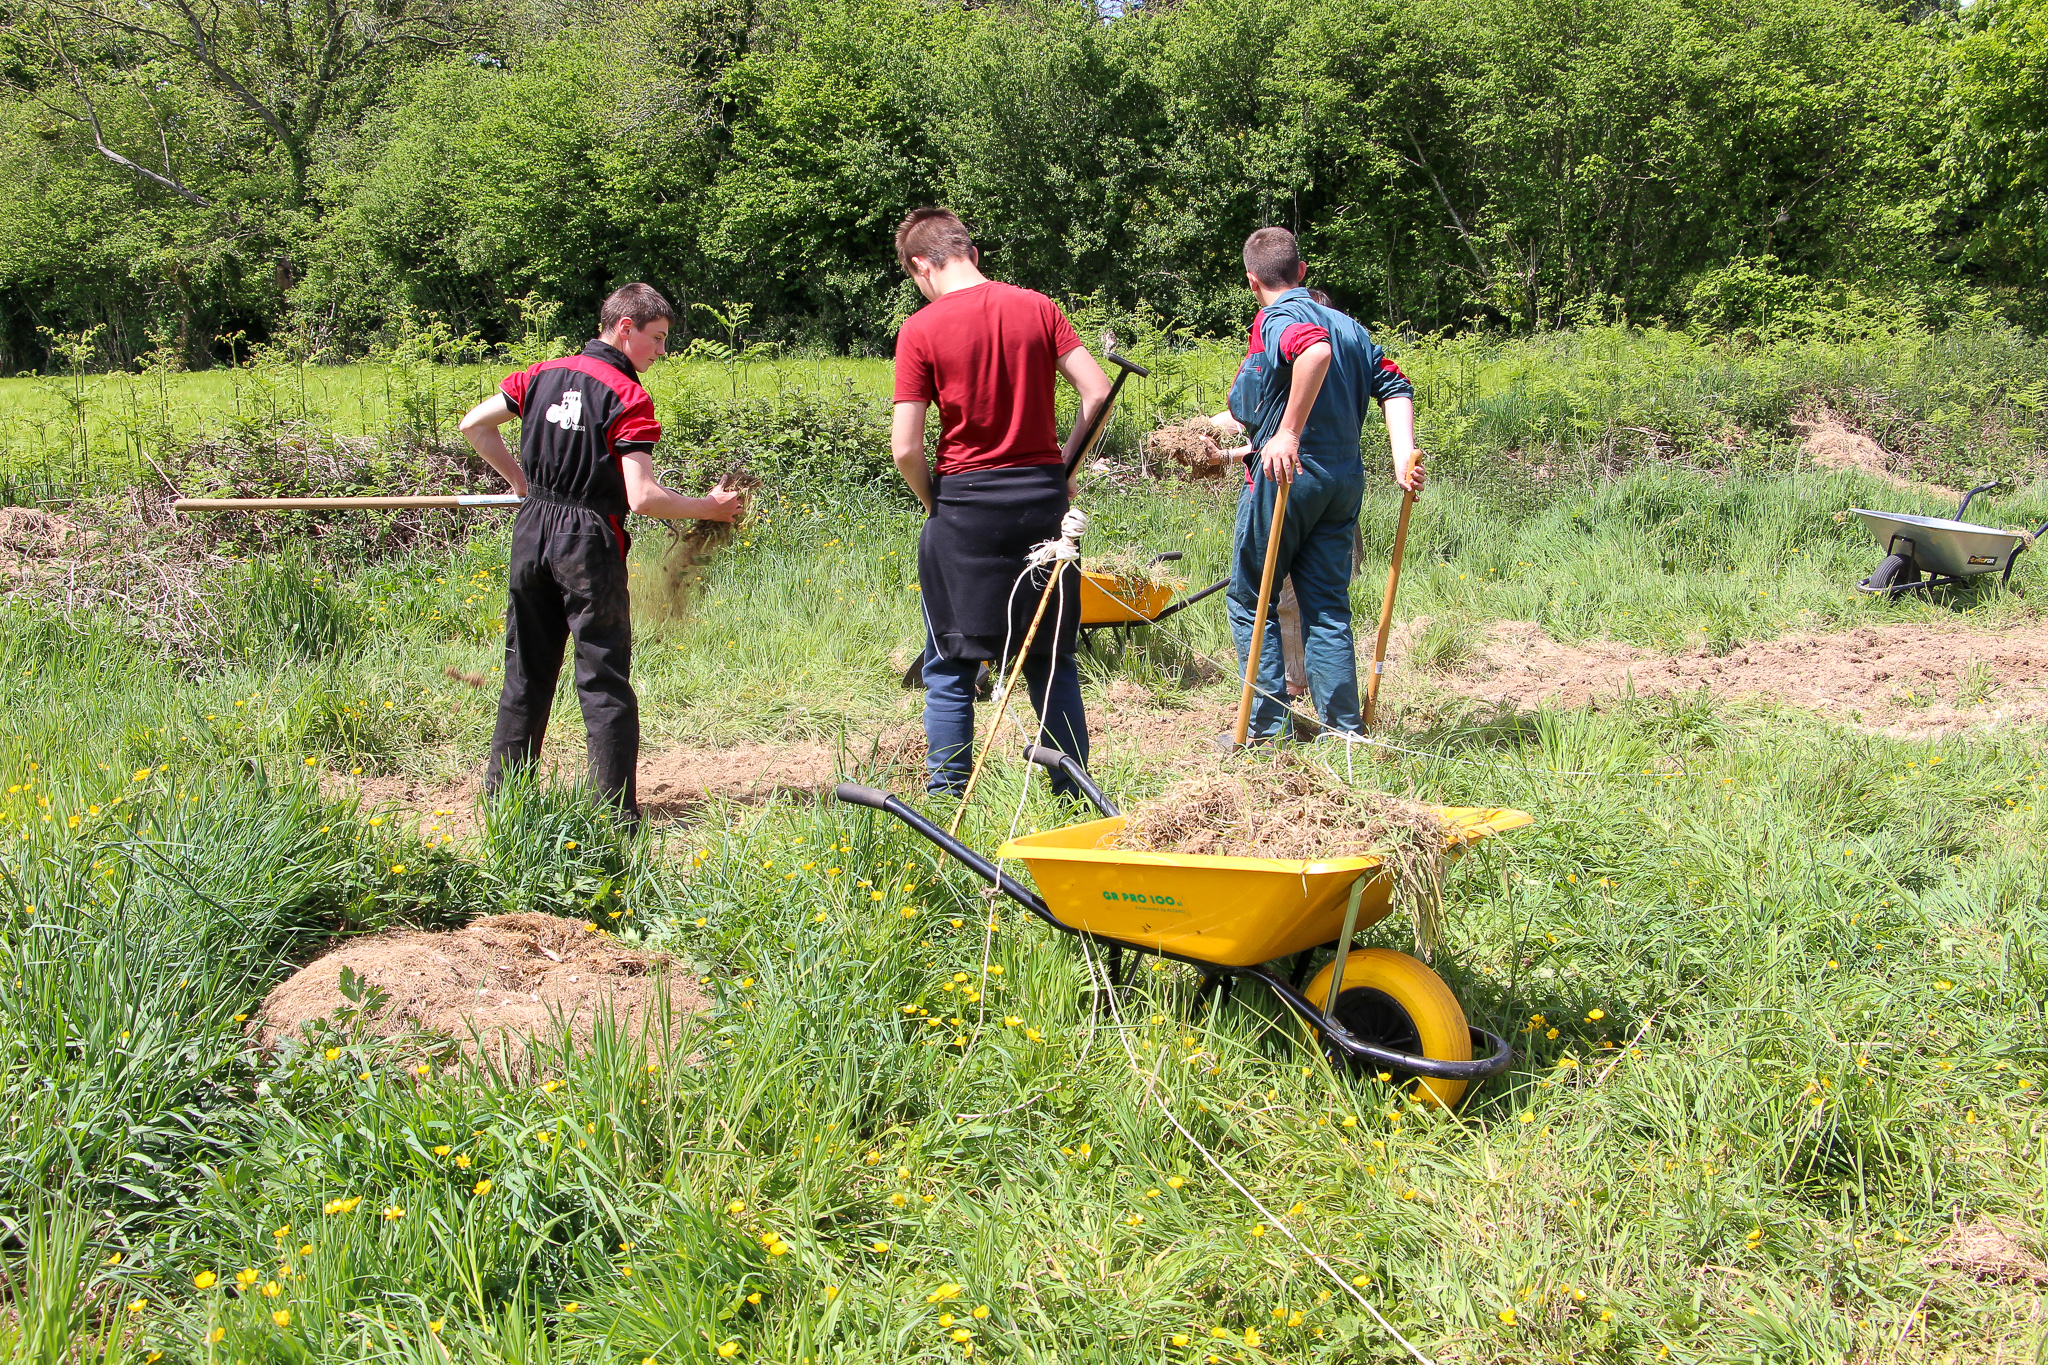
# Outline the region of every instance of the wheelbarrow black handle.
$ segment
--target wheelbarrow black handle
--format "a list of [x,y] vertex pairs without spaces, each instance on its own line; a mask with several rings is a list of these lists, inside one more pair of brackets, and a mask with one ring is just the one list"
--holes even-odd
[[1228,587],[1230,580],[1227,576],[1161,610],[1152,620],[1156,623]]
[[1023,756],[1026,760],[1049,770],[1063,773],[1073,781],[1104,816],[1113,818],[1120,814],[1119,809],[1107,799],[1080,763],[1071,756],[1055,748],[1033,744],[1024,747]]
[[1176,562],[1183,558],[1184,551],[1171,551],[1157,554],[1148,562],[1148,567],[1167,562]]
[[1956,513],[1954,519],[1958,521],[1962,520],[1972,499],[1980,493],[1990,491],[2002,485],[2005,480],[2001,477],[1979,485],[1971,489],[1964,495]]
[[1053,927],[1071,932],[1068,926],[1052,915],[1042,900],[984,858],[915,811],[893,794],[854,783],[841,783],[834,788],[835,799],[881,811],[893,816],[986,880]]

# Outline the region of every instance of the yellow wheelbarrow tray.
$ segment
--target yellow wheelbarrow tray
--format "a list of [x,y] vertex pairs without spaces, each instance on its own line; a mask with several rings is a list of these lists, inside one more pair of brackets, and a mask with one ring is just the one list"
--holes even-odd
[[[1156,623],[1225,588],[1229,581],[1227,577],[1175,602],[1174,594],[1187,588],[1184,581],[1129,577],[1082,569],[1079,593],[1079,629],[1089,631]],[[1176,551],[1155,555],[1150,565],[1180,560],[1182,552]]]
[[[997,854],[1024,861],[1040,890],[1036,894],[888,792],[853,784],[837,786],[836,799],[887,812],[986,879],[1050,926],[1104,946],[1113,987],[1123,981],[1124,950],[1186,962],[1203,974],[1197,1005],[1214,989],[1226,1000],[1236,977],[1263,983],[1320,1038],[1333,1059],[1347,1059],[1359,1067],[1452,1082],[1472,1082],[1501,1073],[1513,1060],[1512,1046],[1498,1036],[1469,1024],[1471,1060],[1430,1057],[1359,1035],[1340,1021],[1337,998],[1349,972],[1353,934],[1385,918],[1391,909],[1391,881],[1377,856],[1306,860],[1168,854],[1107,847],[1126,822],[1076,761],[1059,751],[1030,745],[1027,760],[1070,776],[1103,814],[1103,818],[1011,840]],[[1532,824],[1530,815],[1509,809],[1435,808],[1450,828],[1447,856],[1454,858],[1481,839]],[[1300,989],[1315,954],[1324,948],[1335,951],[1328,999],[1313,1000]],[[1284,974],[1275,967],[1292,955]]]

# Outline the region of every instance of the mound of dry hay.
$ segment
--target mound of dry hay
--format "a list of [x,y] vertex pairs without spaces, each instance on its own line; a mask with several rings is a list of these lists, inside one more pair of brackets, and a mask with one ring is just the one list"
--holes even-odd
[[1448,837],[1447,825],[1432,810],[1385,794],[1354,791],[1299,763],[1276,762],[1272,767],[1243,774],[1204,774],[1186,779],[1133,809],[1111,846],[1161,853],[1313,860],[1366,856],[1379,857],[1392,880],[1393,902],[1408,909],[1417,942],[1426,957],[1434,951],[1442,930],[1442,884]]
[[[714,553],[736,534],[737,522],[694,521],[686,532],[678,523],[669,523],[670,541],[660,563],[653,607],[656,615],[679,623],[685,616],[691,595],[701,583]],[[713,486],[747,494],[761,486],[762,480],[743,461],[728,466],[716,479]]]

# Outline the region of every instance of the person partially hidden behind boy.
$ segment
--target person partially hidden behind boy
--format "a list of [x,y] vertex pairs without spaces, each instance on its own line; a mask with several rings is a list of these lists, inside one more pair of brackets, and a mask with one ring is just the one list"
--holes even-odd
[[[1289,576],[1301,611],[1308,687],[1323,726],[1343,734],[1362,731],[1349,595],[1354,538],[1365,486],[1360,436],[1372,399],[1378,399],[1387,423],[1396,484],[1419,494],[1425,482],[1421,456],[1414,446],[1413,387],[1355,319],[1314,301],[1302,285],[1307,272],[1293,233],[1275,226],[1254,231],[1243,248],[1247,281],[1260,305],[1226,411],[1211,419],[1220,428],[1249,435],[1251,462],[1238,510],[1228,611],[1242,668],[1249,651],[1278,483],[1291,484],[1276,564],[1276,582]],[[1248,740],[1278,739],[1285,725],[1287,696],[1280,631],[1269,629],[1264,637]]]
[[[1055,376],[1067,378],[1082,400],[1069,445],[1080,438],[1109,395],[1109,382],[1056,304],[1042,294],[985,278],[977,252],[961,220],[948,210],[920,207],[905,217],[895,237],[899,263],[928,302],[905,322],[896,344],[893,461],[928,513],[919,541],[918,572],[927,633],[923,670],[930,793],[959,795],[970,778],[975,680],[984,660],[999,668],[1022,647],[1046,581],[1041,573],[1020,584],[1032,546],[1057,537],[1072,493],[1055,424]],[[1079,574],[1068,571],[1022,665],[1044,741],[1086,764],[1089,738],[1073,651],[1079,616]],[[935,470],[924,455],[927,411],[937,402],[940,426]],[[1054,790],[1076,795],[1073,782],[1055,773]]]
[[[669,302],[647,284],[633,283],[615,290],[602,304],[599,336],[574,356],[546,361],[504,379],[499,392],[467,412],[459,428],[477,453],[525,499],[514,523],[508,577],[504,680],[484,783],[487,796],[536,759],[542,745],[566,643],[575,639],[574,681],[586,728],[590,779],[599,795],[637,823],[636,769],[640,730],[637,698],[630,683],[631,619],[627,558],[631,540],[623,521],[629,512],[665,519],[735,520],[743,509],[743,495],[716,487],[704,498],[682,497],[659,484],[650,457],[662,431],[639,375],[664,353],[674,314]],[[521,420],[519,456],[514,459],[498,428],[516,418]]]

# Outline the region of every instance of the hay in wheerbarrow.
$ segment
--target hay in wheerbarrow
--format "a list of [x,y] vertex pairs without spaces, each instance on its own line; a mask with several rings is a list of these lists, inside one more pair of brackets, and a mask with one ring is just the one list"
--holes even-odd
[[[690,598],[703,579],[716,550],[730,541],[737,532],[739,522],[692,521],[686,531],[680,522],[667,523],[670,540],[660,562],[652,607],[656,616],[678,623],[685,617]],[[728,465],[714,481],[714,487],[747,494],[760,487],[763,481],[744,461]]]
[[1110,847],[1174,854],[1318,860],[1370,856],[1379,858],[1391,883],[1392,904],[1407,909],[1419,949],[1429,957],[1440,940],[1443,926],[1442,889],[1450,834],[1435,810],[1383,793],[1357,791],[1298,761],[1277,760],[1244,773],[1206,773],[1186,779],[1133,808]]

